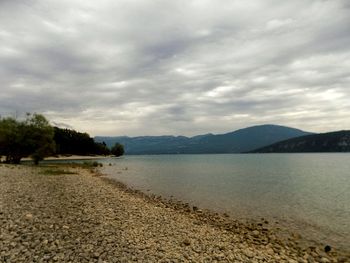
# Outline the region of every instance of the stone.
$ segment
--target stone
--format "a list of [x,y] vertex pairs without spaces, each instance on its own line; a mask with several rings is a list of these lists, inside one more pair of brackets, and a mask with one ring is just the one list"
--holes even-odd
[[331,246],[327,245],[324,247],[324,251],[327,253],[331,251]]
[[252,234],[254,237],[258,237],[260,234],[260,232],[258,230],[254,230],[253,232],[252,230]]
[[[293,235],[285,244],[273,227],[268,229],[263,223],[250,223],[205,210],[200,213],[200,208],[184,203],[167,203],[162,200],[147,198],[136,191],[132,191],[125,186],[121,187],[113,185],[93,176],[87,171],[82,174],[78,173],[74,176],[38,176],[37,171],[29,167],[24,167],[32,172],[24,176],[22,168],[17,172],[0,170],[0,193],[4,193],[5,206],[1,206],[0,225],[4,225],[0,232],[0,262],[96,262],[100,263],[129,262],[133,261],[144,262],[267,262],[312,263],[348,262],[334,252],[327,255],[324,251],[331,250],[324,247],[305,249],[294,243]],[[40,192],[33,186],[33,181],[35,186],[40,186]]]
[[272,255],[276,254],[275,253],[274,250],[270,247],[269,246],[266,250],[267,254]]
[[25,217],[27,220],[31,220],[33,217],[34,216],[30,213],[27,213],[25,216]]
[[244,250],[244,254],[249,258],[253,258],[254,257],[254,253],[249,249],[245,249],[247,250]]
[[189,239],[185,239],[183,242],[184,245],[187,246],[191,245],[191,241]]

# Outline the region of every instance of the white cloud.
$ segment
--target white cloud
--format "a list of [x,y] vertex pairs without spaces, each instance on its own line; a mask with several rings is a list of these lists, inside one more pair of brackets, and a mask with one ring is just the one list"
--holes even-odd
[[320,131],[350,128],[350,107],[347,102],[350,95],[349,85],[350,23],[350,9],[346,0],[327,1],[319,0],[282,2],[277,0],[257,1],[178,1],[76,1],[38,1],[0,1],[0,114],[4,115],[19,112],[37,111],[46,114],[52,121],[68,124],[79,130],[87,131],[92,134],[127,135],[160,134],[184,134],[189,135],[210,132],[223,132],[247,126],[266,122],[293,126],[307,130]]

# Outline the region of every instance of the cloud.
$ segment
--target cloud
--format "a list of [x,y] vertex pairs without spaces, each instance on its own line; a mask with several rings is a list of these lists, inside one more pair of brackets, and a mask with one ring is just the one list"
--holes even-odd
[[350,7],[346,0],[315,0],[282,2],[275,0],[246,2],[242,1],[138,1],[48,1],[33,0],[29,1],[0,1],[0,114],[4,116],[15,113],[36,112],[44,113],[52,122],[68,124],[76,129],[89,132],[93,135],[197,134],[211,132],[220,133],[255,124],[272,123],[292,126],[311,131],[324,131],[350,128],[349,88],[350,56],[350,36],[348,28],[350,21]]

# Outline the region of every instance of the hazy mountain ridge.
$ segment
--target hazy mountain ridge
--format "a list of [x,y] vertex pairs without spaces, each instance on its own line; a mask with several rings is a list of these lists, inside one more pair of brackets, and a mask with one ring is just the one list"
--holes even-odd
[[261,148],[251,151],[254,153],[276,153],[311,152],[350,152],[350,130],[345,131],[340,131],[318,134],[308,135],[300,137],[290,139],[283,141]]
[[237,130],[232,132],[217,135],[211,134],[198,135],[193,137],[177,136],[149,136],[129,137],[125,136],[115,137],[108,137],[98,136],[94,138],[98,143],[103,141],[109,146],[113,145],[116,142],[123,144],[125,148],[126,154],[175,154],[182,153],[186,154],[215,153],[235,153],[251,151],[258,148],[280,141],[309,134],[311,133],[292,128],[275,125],[260,125]]

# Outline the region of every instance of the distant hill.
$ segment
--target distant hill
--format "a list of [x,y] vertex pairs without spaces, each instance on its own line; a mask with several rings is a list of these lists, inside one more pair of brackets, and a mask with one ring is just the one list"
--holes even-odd
[[316,134],[304,136],[283,141],[252,151],[254,153],[293,153],[300,152],[298,153],[307,152],[350,152],[350,131],[339,131],[335,132],[332,132],[320,134]]
[[124,145],[126,154],[183,154],[226,153],[237,153],[250,151],[279,141],[304,135],[311,134],[307,132],[292,128],[275,125],[259,125],[238,130],[229,133],[216,135],[212,134],[205,134],[192,137],[178,136],[152,136],[130,137],[123,136],[121,137],[106,137],[98,136],[94,138],[98,142],[105,142],[109,147],[115,143],[118,142]]

